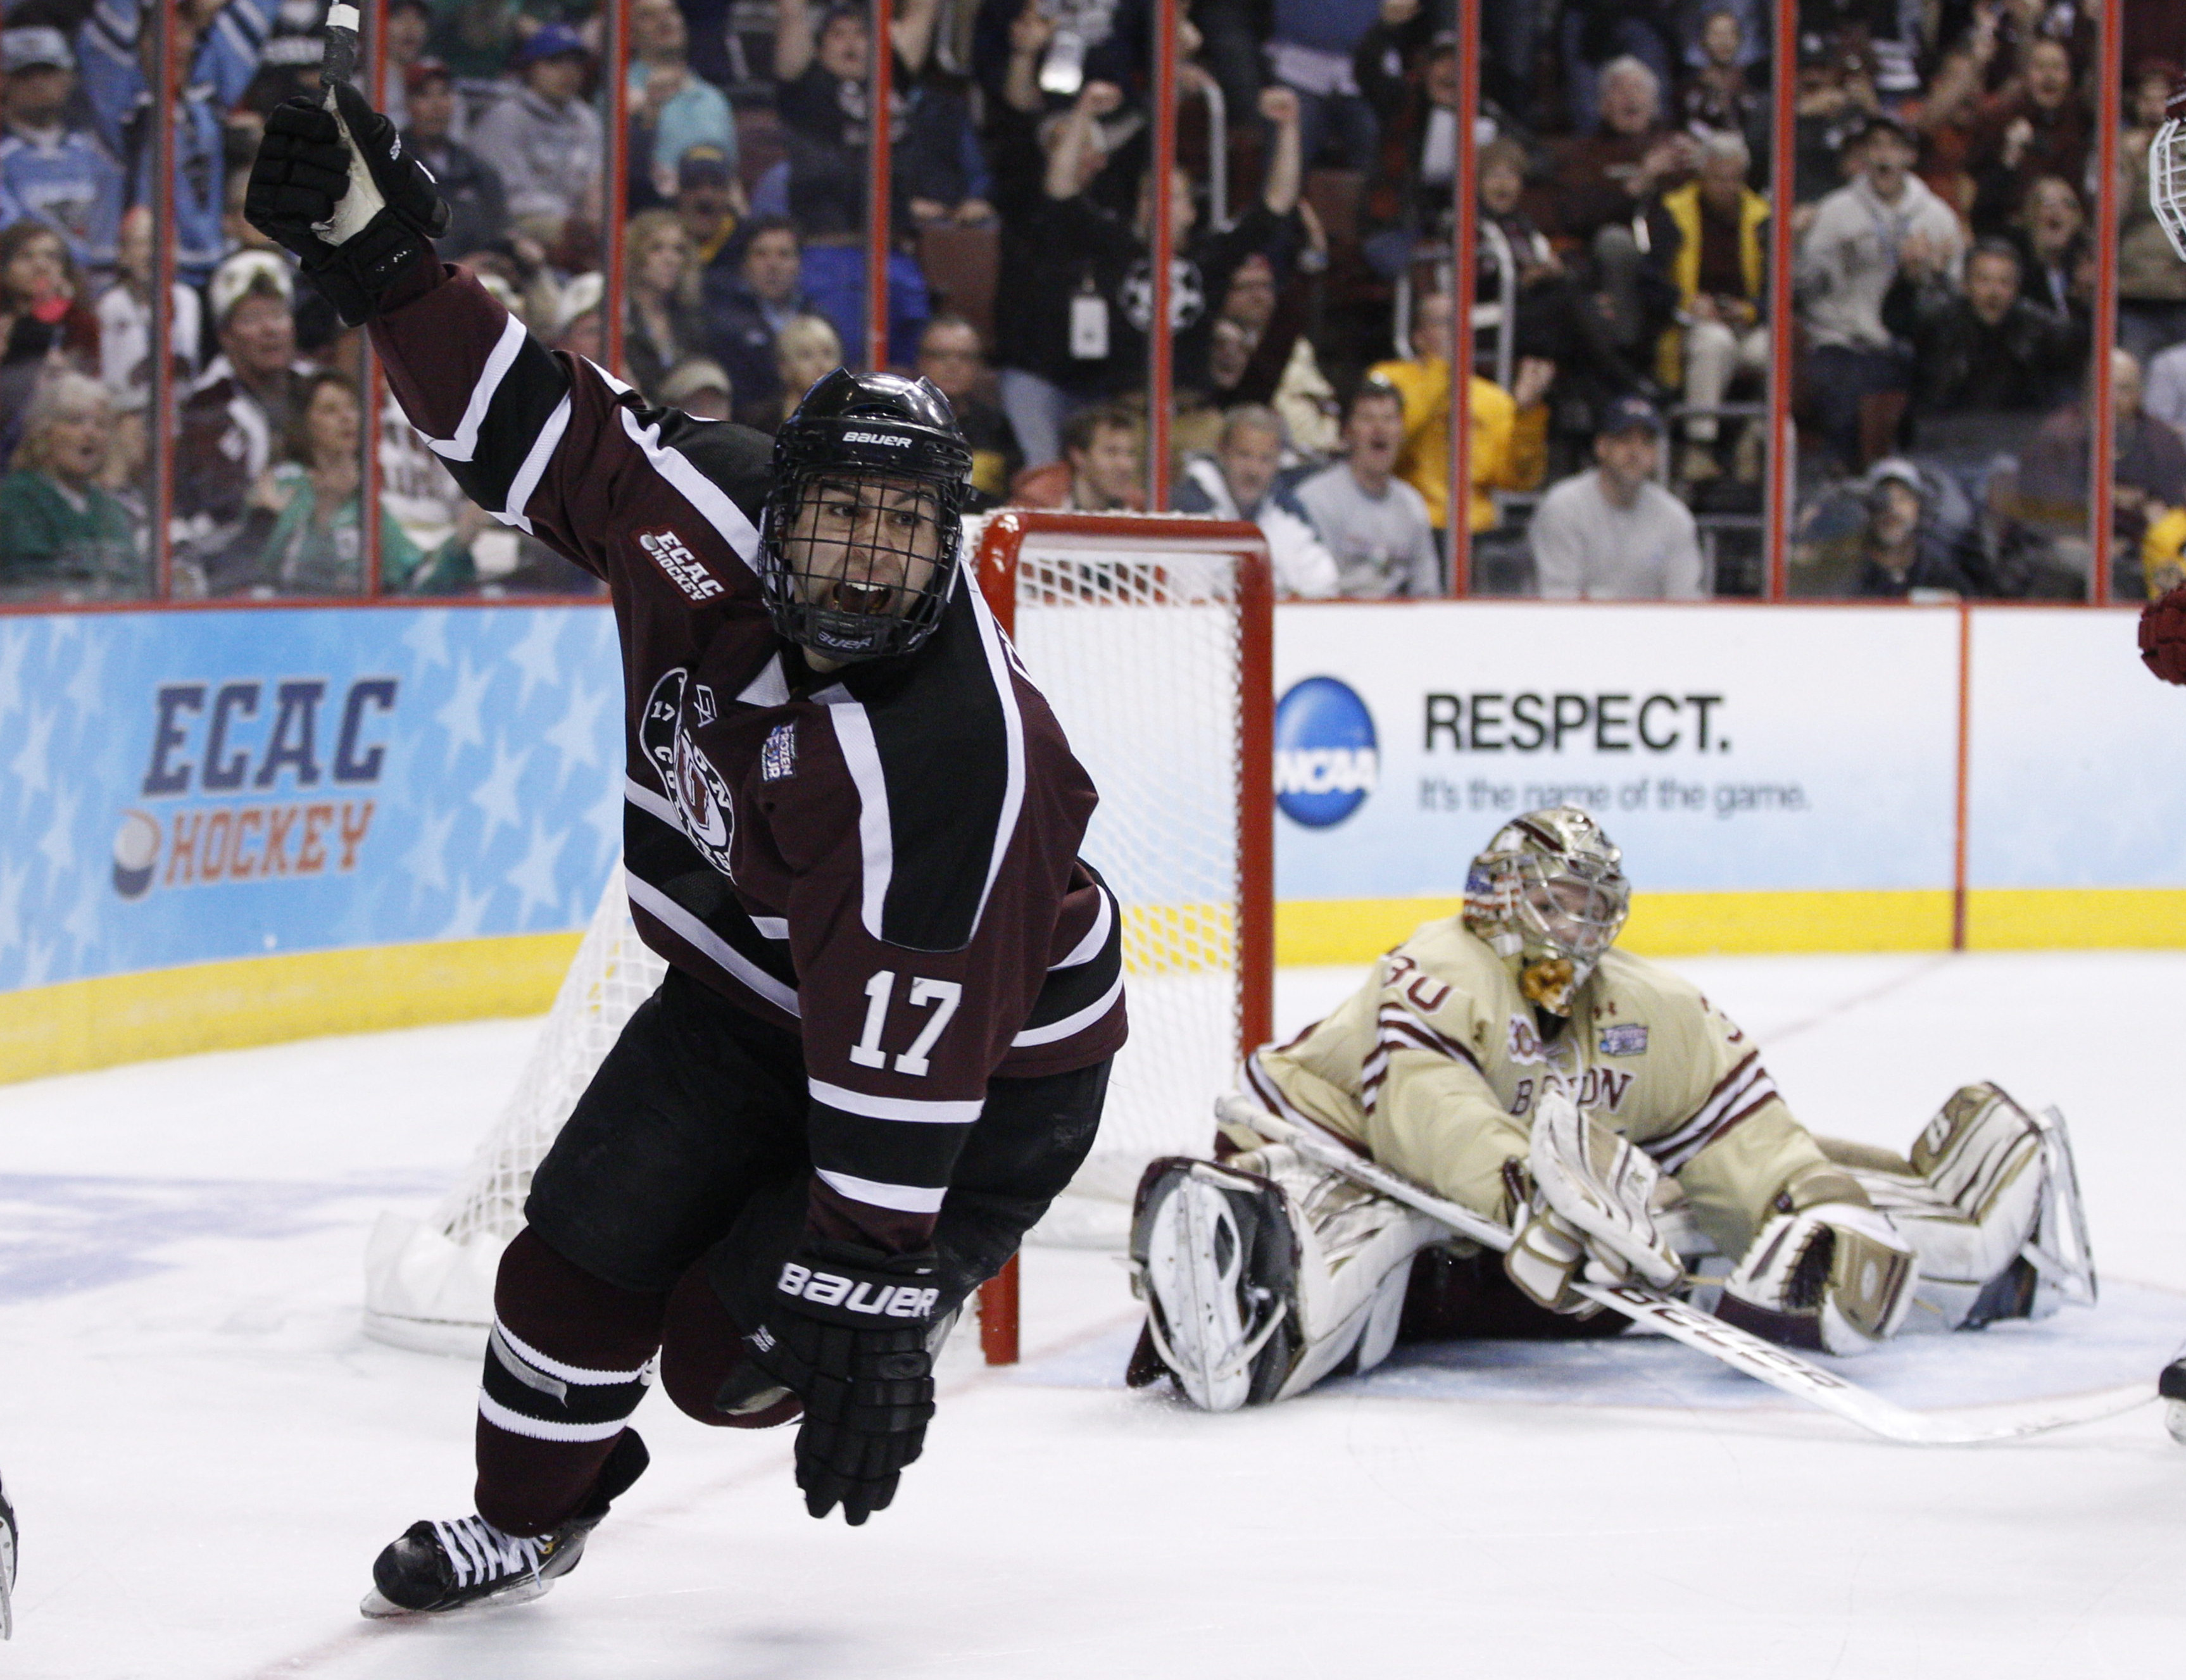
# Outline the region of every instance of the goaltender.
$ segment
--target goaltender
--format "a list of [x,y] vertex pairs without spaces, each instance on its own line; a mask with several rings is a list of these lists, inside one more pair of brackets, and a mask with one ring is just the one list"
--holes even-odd
[[[2046,1316],[2064,1298],[2091,1298],[2094,1285],[2065,1137],[1990,1084],[1962,1088],[1921,1132],[1909,1156],[1813,1136],[1791,1115],[1747,1034],[1685,981],[1613,945],[1629,907],[1620,853],[1584,810],[1565,805],[1519,816],[1471,863],[1462,915],[1428,924],[1378,963],[1366,984],[1323,1022],[1247,1060],[1247,1101],[1225,1101],[1219,1162],[1174,1158],[1151,1168],[1140,1191],[1132,1241],[1135,1274],[1150,1311],[1131,1375],[1140,1384],[1171,1374],[1192,1403],[1216,1411],[1294,1396],[1331,1373],[1371,1369],[1399,1334],[1572,1334],[1569,1318],[1600,1312],[1574,1285],[1633,1280],[1673,1288],[1712,1254],[1722,1319],[1780,1344],[1847,1356],[1909,1329],[1973,1329],[2002,1319]],[[1499,1270],[1429,1218],[1366,1190],[1250,1128],[1256,1109],[1322,1132],[1515,1233]]]

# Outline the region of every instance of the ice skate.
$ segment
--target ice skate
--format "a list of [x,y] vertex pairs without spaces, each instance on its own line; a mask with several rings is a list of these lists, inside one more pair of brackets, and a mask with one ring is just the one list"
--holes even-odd
[[542,1536],[508,1536],[476,1514],[453,1521],[419,1520],[382,1551],[373,1566],[374,1588],[360,1604],[361,1613],[373,1619],[441,1614],[488,1605],[513,1605],[542,1597],[556,1579],[573,1570],[582,1555],[586,1537],[647,1465],[648,1454],[636,1432],[625,1431],[610,1455],[591,1498],[575,1516]]

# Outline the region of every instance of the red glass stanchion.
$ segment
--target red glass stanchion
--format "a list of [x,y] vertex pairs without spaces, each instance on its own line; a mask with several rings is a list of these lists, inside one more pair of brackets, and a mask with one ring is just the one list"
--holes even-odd
[[[1159,3],[1154,8],[1152,100],[1154,116],[1152,193],[1149,234],[1148,398],[1146,505],[1152,512],[1167,509],[1170,476],[1170,412],[1173,401],[1174,369],[1171,320],[1174,244],[1173,216],[1177,146],[1176,5]],[[1208,298],[1204,306],[1217,309],[1220,300]],[[1218,133],[1213,143],[1224,143]]]
[[1459,100],[1455,146],[1449,410],[1450,453],[1447,513],[1450,561],[1449,595],[1465,597],[1470,587],[1471,444],[1470,390],[1475,356],[1473,318],[1477,257],[1477,126],[1480,108],[1480,34],[1483,19],[1480,0],[1458,0],[1457,16]]
[[603,285],[602,347],[608,367],[619,377],[625,377],[625,286],[624,227],[628,219],[628,120],[629,0],[606,0],[602,42],[606,85],[606,126],[602,194],[603,223],[600,234]]
[[[362,423],[361,429],[362,456],[359,518],[364,569],[364,595],[377,599],[384,591],[384,564],[380,428],[382,411],[381,377],[368,333],[359,334],[359,391]],[[383,104],[388,0],[367,0],[364,18],[362,82],[376,107]]]
[[870,109],[866,256],[866,360],[868,367],[877,372],[889,366],[889,305],[888,270],[892,244],[892,143],[894,0],[873,0],[872,96]]
[[1771,60],[1771,197],[1769,275],[1770,371],[1767,395],[1770,445],[1763,491],[1766,600],[1781,601],[1786,594],[1786,564],[1795,490],[1795,444],[1791,412],[1794,372],[1793,288],[1795,245],[1792,226],[1796,171],[1796,72],[1785,67],[1796,64],[1796,47],[1799,34],[1798,0],[1776,0],[1774,52]]
[[2096,272],[2089,389],[2090,550],[2091,553],[2090,605],[2110,605],[2115,541],[2116,418],[2113,409],[2113,350],[2118,334],[2118,241],[2117,164],[2122,91],[2122,21],[2116,7],[2099,7],[2096,13],[2099,35],[2097,120],[2099,165],[2094,243]]
[[177,74],[173,61],[172,8],[160,5],[150,8],[154,74],[150,76],[149,204],[153,220],[151,276],[148,458],[153,478],[149,540],[154,563],[154,594],[161,602],[173,598],[172,518],[178,413],[173,369],[173,296],[177,277],[175,178]]

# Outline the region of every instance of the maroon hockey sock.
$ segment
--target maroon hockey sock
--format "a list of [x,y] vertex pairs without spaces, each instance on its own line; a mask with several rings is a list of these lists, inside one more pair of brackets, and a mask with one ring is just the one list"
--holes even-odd
[[527,1229],[513,1241],[502,1261],[496,1285],[496,1336],[488,1351],[476,1438],[478,1512],[505,1533],[539,1535],[565,1521],[583,1506],[627,1419],[644,1393],[643,1369],[659,1344],[664,1296],[627,1291],[596,1278],[563,1257]]
[[791,1395],[759,1411],[735,1416],[719,1410],[714,1403],[725,1381],[743,1360],[742,1332],[706,1277],[703,1262],[687,1271],[669,1297],[663,1336],[661,1375],[663,1387],[681,1410],[709,1425],[760,1429],[790,1421],[799,1414],[801,1402]]

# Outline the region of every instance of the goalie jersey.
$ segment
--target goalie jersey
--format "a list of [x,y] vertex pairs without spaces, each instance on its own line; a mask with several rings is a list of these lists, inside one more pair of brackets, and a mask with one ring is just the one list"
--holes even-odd
[[1455,917],[1427,925],[1378,963],[1370,982],[1329,1016],[1287,1044],[1264,1047],[1247,1060],[1247,1081],[1258,1099],[1280,1113],[1333,1130],[1382,1163],[1507,1227],[1516,1216],[1507,1164],[1526,1162],[1533,1107],[1548,1079],[1561,1081],[1583,1110],[1640,1146],[1682,1187],[1698,1226],[1723,1253],[1740,1254],[1786,1186],[1843,1176],[1786,1108],[1747,1035],[1687,982],[1643,959],[1611,948],[1578,991],[1568,1021],[1536,1011],[1495,952]]
[[760,596],[757,524],[771,479],[771,443],[751,429],[654,408],[584,358],[545,350],[466,272],[450,268],[429,288],[373,322],[372,335],[402,409],[472,498],[606,582],[617,619],[625,680],[625,859],[632,916],[645,942],[674,966],[804,1044],[814,1230],[898,1251],[924,1245],[992,1076],[1028,1078],[1090,1067],[1120,1047],[1125,1030],[1119,919],[1112,896],[1075,854],[1096,801],[1092,784],[963,569],[937,630],[918,653],[816,675],[773,630]]

